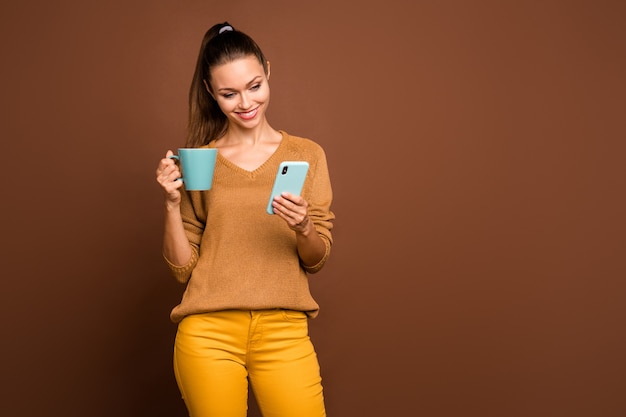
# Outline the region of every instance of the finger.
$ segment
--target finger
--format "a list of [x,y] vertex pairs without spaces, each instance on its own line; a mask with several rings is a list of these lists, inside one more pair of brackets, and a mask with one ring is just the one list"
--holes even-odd
[[180,171],[176,168],[172,168],[174,169],[169,169],[164,172],[162,176],[162,182],[165,184],[173,183],[174,182],[178,182],[182,183],[182,181],[177,181],[181,178]]
[[306,211],[308,207],[308,203],[302,196],[296,195],[286,192],[281,194],[281,197],[285,200],[292,204],[293,209],[296,210],[300,210],[302,207]]
[[299,224],[307,217],[307,211],[301,207],[295,206],[292,203],[282,199],[282,203],[276,200],[273,204],[274,212],[286,221],[289,225],[291,227],[297,226]]
[[156,175],[157,173],[157,181],[161,183],[162,183],[168,182],[168,179],[171,174],[173,169],[170,167],[165,166],[161,169],[158,169]]
[[[172,167],[167,167],[161,172],[157,176],[157,181],[167,192],[167,187],[181,177],[178,167],[174,166]],[[177,181],[180,182],[182,181]]]
[[171,192],[177,190],[181,187],[183,186],[183,182],[177,179],[174,180],[168,183],[167,189]]
[[172,200],[176,200],[180,199],[180,193],[179,188],[183,186],[183,183],[180,181],[172,181],[165,184],[162,184],[162,189],[168,199]]
[[283,192],[282,194],[281,192],[281,197],[296,204],[298,204],[303,200],[302,197],[293,194],[288,192]]
[[169,176],[176,175],[178,178],[180,175],[180,170],[178,166],[174,164],[173,164],[166,166],[163,170],[162,174],[165,175]]
[[169,165],[175,164],[176,163],[173,158],[170,158],[175,154],[170,150],[169,149],[166,153],[166,155],[160,160],[160,164]]
[[165,159],[165,158],[160,160],[157,168],[156,173],[158,175],[162,175],[165,170],[172,167],[176,167],[176,164],[170,159]]
[[290,214],[289,212],[285,211],[283,210],[285,209],[277,209],[279,210],[275,210],[275,214],[277,215],[285,221],[290,228],[293,228],[297,222],[296,221]]
[[288,209],[283,202],[285,201],[283,200],[275,199],[273,203],[272,204],[274,211],[274,213],[279,215],[279,217],[283,218],[283,219],[288,221],[291,217],[291,210]]
[[302,197],[297,197],[295,202],[284,198],[281,198],[280,202],[283,206],[289,213],[289,215],[297,221],[300,220],[308,214],[308,204]]

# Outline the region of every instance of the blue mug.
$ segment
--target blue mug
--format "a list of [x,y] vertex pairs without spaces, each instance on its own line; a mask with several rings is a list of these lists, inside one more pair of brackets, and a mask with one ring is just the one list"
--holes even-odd
[[214,171],[217,154],[217,148],[178,148],[178,155],[173,155],[169,158],[179,160],[182,173],[180,180],[184,182],[185,189],[189,191],[202,191],[211,189],[212,185]]

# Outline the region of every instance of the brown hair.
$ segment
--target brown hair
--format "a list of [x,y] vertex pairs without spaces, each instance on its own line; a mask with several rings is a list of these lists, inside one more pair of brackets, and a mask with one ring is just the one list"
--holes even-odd
[[189,93],[189,108],[186,147],[198,147],[209,143],[224,135],[228,127],[228,121],[211,94],[206,90],[210,87],[211,77],[211,69],[216,66],[231,62],[237,59],[246,57],[251,55],[257,58],[267,75],[267,60],[259,47],[253,39],[244,33],[234,29],[227,21],[213,26],[205,33],[201,45]]

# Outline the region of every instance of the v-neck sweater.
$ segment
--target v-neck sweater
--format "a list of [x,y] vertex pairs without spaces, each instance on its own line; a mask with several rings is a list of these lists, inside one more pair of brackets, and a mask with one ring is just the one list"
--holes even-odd
[[[186,265],[176,265],[165,259],[175,278],[186,286],[181,302],[171,310],[170,318],[174,323],[180,322],[187,315],[232,309],[255,310],[281,308],[306,312],[311,319],[318,314],[319,306],[311,295],[308,282],[308,274],[318,272],[324,265],[330,253],[332,242],[331,228],[334,214],[331,210],[332,192],[326,156],[322,147],[312,140],[289,135],[281,130],[282,139],[276,150],[261,166],[252,171],[246,170],[231,162],[218,152],[211,191],[182,191],[181,213],[186,234],[192,249],[192,257]],[[302,194],[308,205],[308,214],[325,245],[324,257],[315,265],[302,265],[297,252],[296,235],[279,216],[267,214],[266,209],[275,176],[281,161],[308,161],[309,167]],[[215,147],[213,142],[205,147]]]

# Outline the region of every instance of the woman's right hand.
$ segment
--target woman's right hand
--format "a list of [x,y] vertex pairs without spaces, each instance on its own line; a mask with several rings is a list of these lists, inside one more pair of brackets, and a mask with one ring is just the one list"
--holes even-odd
[[181,173],[177,164],[176,164],[174,159],[170,158],[174,153],[169,149],[166,154],[165,158],[161,159],[158,165],[156,172],[157,181],[161,186],[165,196],[166,204],[176,205],[180,204],[181,198],[180,188],[184,183],[178,178],[181,178]]

